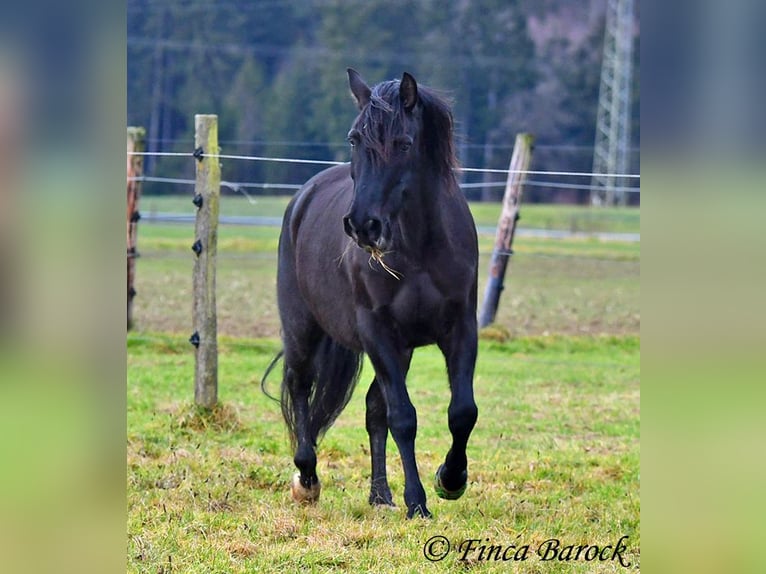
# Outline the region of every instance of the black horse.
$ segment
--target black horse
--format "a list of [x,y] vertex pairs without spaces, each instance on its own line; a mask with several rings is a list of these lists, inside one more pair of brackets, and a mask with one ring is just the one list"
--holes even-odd
[[369,88],[356,71],[348,69],[349,84],[360,111],[348,134],[352,162],[327,169],[309,180],[287,206],[280,237],[277,286],[283,341],[284,365],[281,406],[295,448],[294,462],[298,469],[290,488],[295,501],[316,502],[320,492],[315,449],[318,441],[347,404],[359,376],[363,352],[368,355],[376,373],[366,397],[366,427],[369,435],[372,467],[370,504],[394,506],[386,472],[386,442],[389,429],[398,447],[404,469],[407,516],[430,516],[415,457],[416,411],[408,395],[405,381],[414,348],[436,343],[445,356],[451,393],[447,417],[453,443],[435,477],[436,492],[441,498],[456,499],[464,493],[467,482],[466,446],[478,414],[473,395],[473,377],[477,351],[477,240],[474,222],[454,175],[453,123],[450,108],[431,90],[418,86],[411,74]]

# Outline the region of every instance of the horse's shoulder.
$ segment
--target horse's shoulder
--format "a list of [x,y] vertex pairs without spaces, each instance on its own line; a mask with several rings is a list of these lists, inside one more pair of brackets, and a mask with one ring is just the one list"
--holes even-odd
[[[289,216],[289,226],[291,238],[295,243],[302,225],[306,223],[313,230],[317,225],[318,220],[326,217],[328,213],[337,211],[338,207],[335,205],[343,194],[351,189],[351,184],[349,164],[340,164],[324,170],[317,174],[305,183],[292,199],[288,208]],[[340,214],[337,221],[340,221]]]
[[299,216],[306,210],[316,195],[326,188],[340,185],[343,181],[349,179],[349,163],[336,165],[320,172],[307,181],[296,194],[292,201],[293,206],[292,213]]

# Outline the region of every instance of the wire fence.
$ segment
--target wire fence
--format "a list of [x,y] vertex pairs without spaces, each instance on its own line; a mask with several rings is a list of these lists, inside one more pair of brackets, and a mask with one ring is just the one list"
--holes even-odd
[[[513,334],[557,332],[565,323],[582,324],[585,332],[634,332],[637,328],[639,314],[633,291],[639,263],[634,257],[625,259],[611,253],[602,260],[589,253],[578,255],[563,251],[531,250],[522,263],[534,273],[570,273],[573,287],[584,292],[576,297],[587,303],[568,304],[580,310],[551,313],[551,317],[542,315],[527,302],[509,301],[510,306],[521,305],[513,310],[514,316],[524,318],[521,326],[513,328]],[[224,264],[222,270],[227,280],[222,282],[220,324],[221,333],[233,336],[272,336],[277,330],[276,307],[258,282],[247,276],[248,271],[257,274],[273,265],[277,253],[250,252],[238,244],[232,249],[220,249],[218,256]],[[190,250],[178,248],[172,241],[166,246],[161,242],[150,243],[142,250],[141,257],[145,259],[142,296],[138,298],[139,325],[148,331],[183,330],[188,323],[185,309],[175,314],[175,305],[163,305],[160,311],[152,301],[170,301],[178,297],[177,279],[187,271],[181,269],[192,256]],[[526,174],[525,187],[589,191],[597,187],[583,180],[595,174],[586,171],[485,169],[467,167],[458,171],[484,176],[485,181],[469,181],[460,183],[461,189],[501,188],[506,185],[505,178],[511,173]],[[281,163],[325,167],[347,162],[259,155],[203,154],[186,151],[148,151],[129,154],[143,157],[208,158],[231,161]],[[292,193],[301,188],[304,183],[222,180],[221,187],[242,195],[253,205],[257,196]],[[640,242],[640,234],[617,234],[526,229],[521,228],[516,231],[521,236],[544,232],[561,237],[578,237],[634,243]],[[590,278],[604,276],[620,282],[619,296],[605,298],[595,290],[591,293],[590,283],[581,286],[583,273]],[[281,224],[281,217],[249,216],[221,216],[221,223],[231,225],[275,226]],[[193,178],[143,175],[129,180],[162,185],[190,187],[197,183]],[[142,215],[142,221],[155,223],[164,222],[191,224],[195,218],[191,214],[150,212]],[[640,174],[606,174],[620,181],[636,184],[615,186],[613,190],[635,194],[640,193]],[[549,293],[549,289],[542,289],[532,295],[542,300],[566,299],[567,293]],[[256,330],[239,317],[243,315],[261,316]],[[259,294],[255,299],[263,301],[256,306],[248,295],[255,288]],[[494,234],[494,228],[478,229],[481,234]],[[591,324],[601,313],[611,318]],[[492,253],[482,250],[481,256],[487,257]],[[615,314],[614,308],[625,310]],[[267,272],[266,282],[271,281]],[[265,311],[258,305],[266,305]]]
[[[349,144],[345,141],[318,141],[296,140],[255,140],[233,139],[220,139],[219,144],[230,146],[256,146],[310,148],[347,148]],[[535,145],[535,151],[555,151],[578,152],[592,154],[595,146],[591,144],[543,144],[539,143]],[[513,143],[474,143],[462,142],[459,147],[471,149],[509,150],[513,149]],[[189,138],[147,138],[145,142],[155,144],[179,144],[188,145]],[[632,154],[640,154],[640,146],[630,146],[627,151]]]
[[[221,185],[235,191],[248,188],[268,190],[299,190],[303,184],[262,183],[221,181]],[[547,187],[557,189],[591,190],[602,188],[591,184],[574,184],[558,182],[531,180],[524,181],[525,186],[540,187]],[[185,185],[195,185],[195,180],[190,179],[147,176],[129,178],[129,181],[163,183]],[[473,189],[489,187],[504,187],[507,182],[499,181],[486,182],[464,183],[460,184],[461,189]],[[616,191],[639,193],[641,188],[634,186],[615,186],[609,189]]]
[[[505,181],[495,181],[487,180],[487,176],[517,174],[528,176],[524,186],[540,193],[549,190],[558,190],[576,192],[590,192],[597,190],[638,196],[640,192],[640,174],[627,174],[621,173],[599,174],[583,171],[549,170],[519,170],[464,167],[456,170],[465,174],[479,174],[484,176],[485,181],[461,182],[460,187],[467,195],[477,190],[499,189],[506,185]],[[329,160],[286,157],[274,157],[258,155],[213,154],[167,151],[143,151],[128,154],[149,157],[201,158],[208,157],[223,160],[260,162],[304,165],[329,166],[341,165],[346,162]],[[243,196],[252,204],[257,200],[247,191],[256,190],[272,194],[291,193],[301,188],[302,183],[285,183],[238,181],[222,181],[221,186]],[[151,176],[145,175],[130,181],[175,185],[194,185],[195,180],[187,178]],[[616,185],[611,186],[595,185],[590,181],[596,175],[615,179]],[[549,179],[530,179],[529,176],[542,177],[579,179],[582,181],[553,181]],[[583,182],[582,178],[587,178],[589,182]],[[637,185],[626,185],[631,181]]]
[[[129,152],[129,155],[134,155],[154,157],[203,157],[234,160],[256,161],[303,164],[324,165],[332,166],[347,163],[339,161],[259,156],[219,154],[195,154],[191,152]],[[587,172],[532,170],[520,170],[460,167],[457,171],[468,173],[486,173],[507,175],[511,173],[527,175],[540,175],[574,177],[592,177],[596,176],[629,179],[640,179],[640,174],[599,173]]]
[[[205,157],[231,160],[302,164],[325,166],[341,165],[347,162],[326,160],[248,155],[218,154],[207,154],[196,152],[142,151],[144,152],[129,152],[127,155],[155,157],[177,157],[200,158]],[[222,180],[220,186],[242,195],[253,205],[258,200],[249,194],[248,190],[287,192],[293,192],[301,188],[303,184],[296,183],[247,182]],[[640,242],[640,233],[590,233],[542,230],[520,230],[521,234],[535,235],[559,238],[564,237],[591,238],[603,241],[615,241]],[[515,174],[542,176],[580,178],[592,178],[595,174],[591,172],[539,170],[520,170],[477,168],[459,168],[461,172],[504,175]],[[605,188],[591,184],[525,179],[524,187],[531,187],[585,191]],[[190,186],[195,186],[196,180],[188,178],[164,177],[143,175],[138,177],[131,177],[128,181]],[[277,218],[241,216],[222,218],[222,223],[241,225],[271,226],[276,225]],[[462,190],[505,187],[506,181],[484,181],[482,182],[464,182],[460,184]],[[162,222],[185,223],[190,218],[182,214],[168,213],[150,215],[150,221]],[[623,186],[610,187],[612,191],[628,193],[640,193],[640,186]],[[623,178],[627,180],[640,180],[640,174],[598,174],[606,177]],[[494,229],[478,230],[485,233],[494,233]]]

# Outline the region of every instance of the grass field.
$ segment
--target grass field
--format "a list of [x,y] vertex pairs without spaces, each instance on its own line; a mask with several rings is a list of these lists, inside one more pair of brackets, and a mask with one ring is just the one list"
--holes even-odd
[[[520,227],[591,232],[615,232],[636,233],[640,231],[639,209],[632,208],[595,209],[581,206],[561,205],[530,204],[523,206]],[[239,195],[224,195],[221,200],[221,215],[239,215],[281,217],[290,198],[283,196],[263,196],[249,199]],[[193,209],[190,195],[185,197],[173,196],[148,196],[141,199],[141,211],[149,213],[155,212],[192,213]],[[500,206],[496,203],[474,203],[471,208],[478,226],[491,226],[497,223]]]
[[[591,334],[615,334],[638,333],[640,325],[639,295],[640,261],[640,244],[578,239],[557,241],[517,237],[496,322],[512,336],[537,335],[548,333]],[[217,279],[219,332],[224,335],[250,337],[277,337],[279,328],[275,292],[275,269],[279,228],[222,225],[219,234],[219,257]],[[144,223],[139,226],[138,248],[142,258],[137,261],[135,320],[139,331],[190,333],[193,225]],[[568,206],[561,207],[532,205],[522,210],[523,222],[530,227],[544,227],[545,222],[561,222],[553,229],[566,229],[566,221],[592,222],[587,230],[637,232],[639,215],[636,209],[600,210]],[[254,206],[239,197],[223,197],[221,212],[230,215],[280,215],[286,202],[285,198],[259,198]],[[142,211],[173,212],[192,212],[193,208],[188,198],[163,198],[144,198]],[[482,234],[480,242],[479,294],[483,294],[494,237]],[[477,225],[495,225],[500,207],[496,204],[473,204]]]
[[[224,407],[211,415],[202,415],[189,406],[193,379],[193,358],[184,337],[131,335],[127,341],[130,359],[128,389],[128,570],[134,572],[282,572],[286,571],[411,572],[430,571],[435,567],[424,558],[423,546],[430,537],[443,534],[455,545],[468,538],[489,539],[494,545],[529,544],[533,551],[526,562],[514,563],[513,571],[609,572],[623,569],[618,562],[542,562],[533,550],[546,539],[558,538],[563,544],[612,544],[622,536],[629,536],[626,562],[639,565],[639,345],[637,337],[574,338],[568,337],[527,338],[507,343],[482,342],[476,380],[476,396],[481,412],[468,452],[470,477],[467,495],[455,502],[440,501],[432,492],[429,479],[449,447],[446,417],[448,393],[441,359],[433,348],[417,351],[408,384],[419,415],[418,460],[435,519],[405,521],[402,506],[403,479],[395,448],[389,440],[389,475],[399,511],[382,511],[368,507],[369,458],[363,420],[364,392],[360,389],[320,446],[319,472],[324,486],[321,500],[314,508],[296,507],[289,498],[287,482],[294,469],[278,406],[263,395],[257,382],[278,346],[274,341],[224,340],[221,345],[220,399]],[[439,565],[449,570],[461,562],[459,552],[452,552]],[[465,565],[478,565],[491,571],[495,564],[481,561],[473,552]]]
[[[449,397],[442,358],[434,348],[417,350],[407,384],[418,413],[418,463],[434,519],[404,520],[402,471],[394,444],[389,440],[389,477],[398,511],[385,511],[368,507],[369,460],[364,421],[364,393],[372,373],[367,365],[358,391],[319,447],[319,470],[324,492],[316,507],[298,507],[289,499],[288,482],[294,470],[279,407],[260,392],[259,379],[279,347],[275,295],[275,249],[278,229],[222,226],[219,242],[218,301],[220,337],[219,408],[207,414],[192,407],[194,362],[190,344],[191,226],[140,224],[137,270],[136,329],[128,335],[127,460],[128,523],[127,572],[428,572],[432,571],[609,572],[639,569],[640,557],[639,245],[577,240],[517,240],[496,328],[486,331],[481,342],[475,384],[480,416],[469,446],[469,488],[462,499],[452,502],[436,498],[430,480],[450,445],[445,415]],[[565,230],[574,216],[599,231],[638,231],[638,211],[603,217],[596,212],[529,206],[522,222],[547,220]],[[223,214],[278,215],[283,199],[231,204],[224,198]],[[580,545],[614,546],[624,535],[623,565],[618,560],[586,561],[590,549],[582,549],[579,560],[570,560]],[[498,206],[474,206],[477,222],[493,225]],[[548,539],[559,540],[558,557],[544,561],[537,549]],[[493,238],[482,236],[481,289]],[[155,203],[155,211],[180,211],[182,200],[164,199]],[[427,560],[423,551],[442,552],[445,548],[444,536],[452,548],[438,563]],[[507,559],[528,545],[526,561],[495,561],[505,550]],[[268,384],[274,394],[279,383],[276,373]],[[144,198],[142,212],[151,209],[152,199]],[[614,547],[601,554],[611,558]]]

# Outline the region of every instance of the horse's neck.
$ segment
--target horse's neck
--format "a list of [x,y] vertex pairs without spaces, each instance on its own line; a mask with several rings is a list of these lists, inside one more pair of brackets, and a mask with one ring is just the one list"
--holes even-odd
[[400,223],[404,249],[409,257],[414,259],[427,258],[429,250],[446,238],[446,231],[443,219],[443,199],[448,190],[445,183],[434,177],[422,182],[419,189],[413,194],[413,199],[400,213]]

